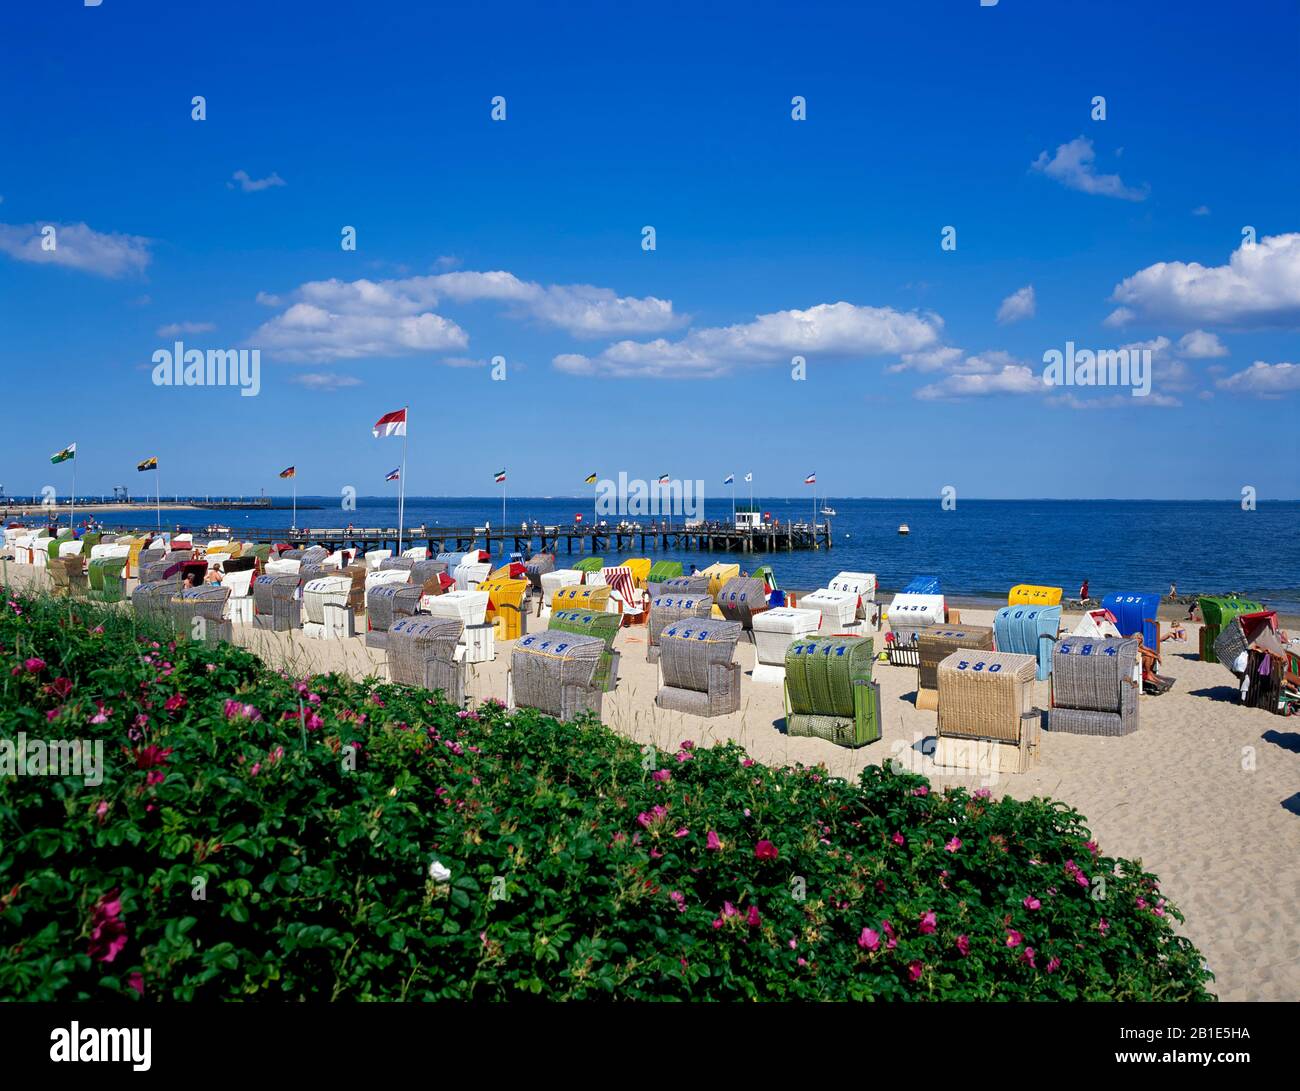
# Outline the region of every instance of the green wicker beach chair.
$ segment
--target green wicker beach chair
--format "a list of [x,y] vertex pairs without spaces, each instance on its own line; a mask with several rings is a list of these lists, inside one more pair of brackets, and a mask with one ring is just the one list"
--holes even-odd
[[606,566],[602,557],[587,557],[581,559],[571,566],[574,570],[586,573],[599,572]]
[[873,642],[871,638],[847,636],[797,637],[787,649],[785,664],[785,691],[787,731],[789,735],[818,737],[842,746],[854,748],[873,743],[881,738],[879,685],[872,681]]
[[87,566],[87,575],[89,587],[88,597],[97,601],[114,602],[121,601],[124,587],[124,578],[123,574],[127,561],[126,557],[102,557],[91,560]]
[[619,654],[613,650],[614,641],[620,628],[620,615],[601,611],[560,609],[553,612],[548,622],[548,630],[597,637],[605,641],[605,651],[596,667],[593,683],[606,692],[614,690],[617,679]]
[[1214,646],[1224,626],[1241,614],[1262,612],[1266,608],[1258,602],[1229,596],[1204,596],[1199,599],[1199,606],[1203,621],[1200,637],[1199,651],[1201,660],[1208,662],[1218,662],[1218,657]]

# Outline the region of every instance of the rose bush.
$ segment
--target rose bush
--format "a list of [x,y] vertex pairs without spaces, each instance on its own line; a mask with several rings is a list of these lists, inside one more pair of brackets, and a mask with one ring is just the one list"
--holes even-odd
[[765,768],[732,744],[654,754],[592,722],[567,723],[491,703],[464,711],[425,691],[335,676],[295,678],[268,669],[245,649],[177,643],[115,609],[6,593],[0,629],[0,733],[104,742],[104,782],[93,788],[76,776],[0,777],[0,997],[27,999],[581,999],[1210,999],[1199,952],[1174,929],[1181,917],[1140,864],[1103,856],[1077,813],[1060,803],[931,788],[922,777],[869,767],[855,785],[810,768]]

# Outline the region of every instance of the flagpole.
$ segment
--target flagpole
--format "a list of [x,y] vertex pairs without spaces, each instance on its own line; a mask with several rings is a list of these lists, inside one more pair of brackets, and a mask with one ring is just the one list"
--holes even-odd
[[731,481],[732,488],[732,523],[734,528],[736,521],[735,488],[734,474]]
[[75,530],[75,511],[76,489],[76,456],[75,452],[72,460],[74,464],[72,474],[72,491],[71,502],[70,525]]
[[292,525],[295,531],[296,529],[296,467],[295,467],[292,479],[293,483],[292,489],[293,495],[293,508]]
[[502,551],[504,556],[506,548],[505,536],[506,518],[506,483],[503,478],[502,484],[502,522],[501,526],[502,534]]
[[160,494],[160,470],[156,460],[154,469],[156,485],[156,504],[157,526],[159,534],[161,534],[161,517]]
[[404,492],[406,476],[407,448],[407,433],[409,429],[409,407],[403,407],[406,419],[403,431],[403,451],[401,472],[399,480],[399,520],[397,552],[400,557],[402,549],[404,523]]

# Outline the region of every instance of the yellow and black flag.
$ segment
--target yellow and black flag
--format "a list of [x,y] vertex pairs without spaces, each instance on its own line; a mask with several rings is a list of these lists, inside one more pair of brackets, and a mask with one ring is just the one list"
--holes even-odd
[[143,472],[153,470],[157,470],[158,466],[158,462],[157,457],[150,457],[138,463],[137,468],[138,472]]

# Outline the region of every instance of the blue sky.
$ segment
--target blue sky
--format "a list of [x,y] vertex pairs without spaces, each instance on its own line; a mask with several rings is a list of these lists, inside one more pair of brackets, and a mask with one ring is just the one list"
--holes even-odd
[[[0,119],[0,345],[11,412],[0,435],[0,481],[12,495],[71,480],[48,455],[75,440],[80,492],[143,488],[134,463],[157,454],[167,491],[277,492],[277,471],[296,463],[300,493],[383,494],[400,445],[369,433],[379,414],[410,404],[410,492],[484,495],[504,465],[513,495],[580,493],[587,472],[705,479],[753,470],[759,493],[794,494],[810,469],[827,495],[928,496],[951,484],[964,496],[1236,497],[1250,483],[1263,499],[1298,497],[1300,377],[1300,6],[1293,2],[1063,5],[1020,0],[831,5],[564,4],[482,6],[309,3],[190,5],[103,0],[101,6],[9,5],[0,16],[7,108]],[[1152,393],[1043,386],[1043,353],[1067,344],[1097,350],[1143,345],[1153,350]],[[153,386],[151,354],[180,338],[190,349],[260,348],[262,392]],[[493,382],[487,361],[503,355],[509,378]],[[357,228],[357,251],[340,249],[342,227]],[[41,228],[54,225],[58,249],[40,250]],[[206,97],[207,120],[191,120],[193,95]],[[791,119],[793,96],[805,96],[807,120]],[[792,356],[807,360],[806,380],[791,379]],[[943,227],[956,227],[957,249],[940,248]],[[506,121],[489,116],[496,95],[506,98]],[[656,250],[642,250],[643,226],[655,227]],[[1106,96],[1106,120],[1090,117],[1096,95]]]

